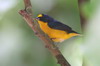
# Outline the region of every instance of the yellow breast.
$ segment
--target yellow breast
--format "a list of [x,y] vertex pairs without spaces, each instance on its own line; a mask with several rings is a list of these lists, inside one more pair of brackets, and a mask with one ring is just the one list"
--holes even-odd
[[38,21],[39,24],[41,29],[51,38],[54,42],[61,42],[65,40],[65,39],[72,38],[70,37],[77,35],[72,33],[68,34],[67,32],[61,30],[53,29],[48,26],[46,22]]

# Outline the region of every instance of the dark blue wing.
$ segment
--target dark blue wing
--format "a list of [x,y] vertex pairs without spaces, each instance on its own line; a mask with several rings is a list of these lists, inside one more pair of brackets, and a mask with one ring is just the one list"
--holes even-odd
[[58,21],[53,21],[55,22],[49,22],[48,25],[50,28],[61,30],[65,31],[69,33],[73,32],[76,33],[78,32],[73,31],[72,28]]

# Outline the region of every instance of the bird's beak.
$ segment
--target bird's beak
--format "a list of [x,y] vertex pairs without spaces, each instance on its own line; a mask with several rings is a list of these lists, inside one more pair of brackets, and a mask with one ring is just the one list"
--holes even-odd
[[39,20],[39,17],[36,17],[37,20]]

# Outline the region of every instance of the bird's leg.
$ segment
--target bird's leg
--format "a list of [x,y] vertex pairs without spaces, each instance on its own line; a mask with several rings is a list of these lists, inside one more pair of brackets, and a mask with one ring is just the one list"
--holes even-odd
[[[54,42],[55,46],[58,48],[60,47],[58,46],[59,42]],[[58,40],[55,38],[51,38],[52,41]]]
[[58,49],[59,47],[60,42],[56,42],[53,44],[55,44]]
[[[58,49],[59,48],[58,44],[60,43],[58,42],[54,42],[53,40],[57,39],[55,38],[51,38],[51,39],[54,43],[56,47],[51,47],[54,49]],[[45,45],[45,48],[51,48],[47,45]]]

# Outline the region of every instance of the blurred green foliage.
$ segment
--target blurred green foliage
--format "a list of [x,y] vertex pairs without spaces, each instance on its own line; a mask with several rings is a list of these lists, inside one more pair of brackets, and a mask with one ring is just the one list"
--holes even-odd
[[[18,13],[19,10],[24,9],[24,5],[23,0],[0,0],[0,66],[59,66],[61,65],[57,64],[55,59],[51,54],[45,47],[42,41],[35,36],[33,31],[31,29]],[[40,13],[48,14],[57,20],[58,20],[72,27],[73,29],[74,30],[80,33],[81,33],[81,26],[79,14],[78,4],[77,0],[31,0],[33,8],[33,17],[35,17]],[[90,51],[87,49],[85,53],[84,48],[93,49],[94,44],[91,48],[91,44],[93,43],[88,43],[91,42],[91,36],[95,34],[94,31],[96,30],[91,27],[87,27],[84,29],[88,29],[85,32],[85,33],[87,37],[83,38],[86,40],[83,44],[82,38],[80,37],[74,37],[70,39],[63,42],[64,43],[59,44],[59,48],[65,57],[69,62],[72,66],[98,66],[100,65],[99,60],[98,58],[98,61],[96,61],[99,56],[97,54],[96,56],[96,59],[92,57],[95,57],[95,55],[91,56],[93,50],[92,49],[90,54],[89,53]],[[94,14],[95,14],[95,10],[97,10],[99,0],[91,0],[91,2],[85,3],[82,6],[83,13],[86,17],[87,18],[91,18],[89,22],[88,26],[92,26],[93,26],[95,20],[97,19],[94,19],[96,15],[93,18],[92,18],[93,15]],[[95,25],[100,24],[100,23],[96,23]],[[93,32],[90,30],[94,30]],[[94,54],[96,54],[99,52],[99,51],[96,53]],[[93,23],[92,25],[91,24],[91,22]],[[98,38],[99,40],[100,38],[100,37]],[[93,42],[94,40],[94,39],[92,40]],[[98,45],[96,46],[100,46],[100,45]],[[99,28],[100,30],[100,27],[98,27]],[[96,22],[98,22],[97,20]],[[98,42],[97,44],[99,44]],[[83,54],[83,50],[84,52]],[[96,48],[95,49],[96,51]],[[89,59],[90,58],[92,59]],[[84,59],[86,60],[83,60]]]

